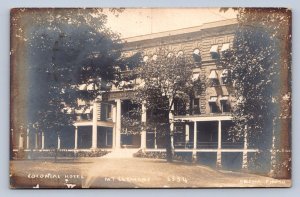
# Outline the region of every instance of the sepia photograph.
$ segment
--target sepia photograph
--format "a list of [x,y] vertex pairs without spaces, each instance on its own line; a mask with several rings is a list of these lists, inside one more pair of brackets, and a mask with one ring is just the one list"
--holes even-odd
[[142,188],[281,188],[291,187],[292,162],[291,137],[292,111],[291,107],[292,11],[287,8],[275,8],[226,7],[220,8],[13,8],[10,12],[10,130],[10,189],[28,189],[57,188],[63,189]]

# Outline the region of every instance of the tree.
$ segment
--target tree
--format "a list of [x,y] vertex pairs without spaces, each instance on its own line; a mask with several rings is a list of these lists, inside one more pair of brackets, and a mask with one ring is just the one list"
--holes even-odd
[[[117,73],[116,66],[121,67],[125,65],[127,60],[121,56],[121,51],[122,45],[118,35],[112,32],[105,27],[106,19],[106,15],[102,13],[103,9],[14,9],[12,12],[12,36],[14,36],[11,51],[13,58],[17,60],[11,64],[17,68],[24,68],[25,77],[24,82],[27,86],[21,86],[28,89],[26,95],[23,95],[27,100],[26,110],[20,118],[25,125],[39,131],[43,131],[56,132],[58,136],[65,126],[71,125],[75,122],[74,112],[78,107],[78,98],[87,102],[94,100],[106,90],[106,85],[113,82]],[[80,87],[84,84],[88,85],[87,91],[82,91]],[[110,11],[118,13],[123,9],[113,9]],[[14,122],[11,127],[16,128],[19,123]],[[19,116],[15,110],[14,115]],[[20,103],[21,96],[18,101]]]
[[[249,139],[249,146],[257,147],[261,150],[263,157],[260,161],[257,157],[255,160],[257,166],[261,163],[262,167],[266,169],[266,157],[273,157],[271,169],[278,174],[272,176],[289,178],[290,174],[290,125],[291,111],[290,107],[291,83],[290,73],[291,65],[291,12],[287,9],[282,9],[238,8],[238,26],[236,30],[233,46],[223,57],[222,64],[226,67],[231,70],[231,78],[234,85],[237,102],[233,115],[235,124],[231,131],[238,136],[242,136],[245,130]],[[284,150],[279,157],[273,155],[276,150]],[[276,161],[274,165],[274,156]],[[270,156],[270,148],[272,152]]]
[[191,58],[181,54],[174,56],[172,51],[162,48],[158,50],[157,55],[154,55],[152,59],[145,61],[144,64],[134,69],[133,75],[137,78],[141,80],[141,82],[137,88],[134,96],[134,100],[139,103],[143,103],[147,110],[147,118],[150,117],[147,121],[147,128],[158,128],[157,132],[161,135],[165,136],[166,144],[167,161],[172,162],[173,156],[173,149],[171,139],[174,129],[174,118],[175,112],[174,107],[174,103],[178,101],[188,105],[196,90],[200,90],[201,85],[199,80],[196,81],[192,79],[194,64]]

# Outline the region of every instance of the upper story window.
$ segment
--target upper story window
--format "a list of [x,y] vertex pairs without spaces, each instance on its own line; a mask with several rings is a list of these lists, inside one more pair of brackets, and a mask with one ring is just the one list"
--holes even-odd
[[174,56],[174,55],[171,51],[169,54],[168,52],[167,58],[170,58]]
[[177,57],[182,57],[184,53],[183,52],[182,50],[177,53]]
[[210,113],[218,113],[219,112],[218,107],[216,101],[217,103],[217,96],[211,96],[208,102],[209,102],[210,109]]
[[222,113],[227,113],[231,111],[231,110],[228,100],[229,100],[229,96],[227,95],[228,96],[224,96],[220,98],[221,109]]
[[210,86],[215,86],[219,85],[218,75],[216,70],[211,70],[210,74],[208,78],[209,80]]
[[219,49],[218,45],[213,45],[210,50],[210,52],[212,59],[218,59],[219,57]]
[[144,62],[147,62],[149,58],[148,56],[144,56],[143,59]]
[[152,56],[152,60],[156,61],[158,56],[155,54]]
[[221,76],[221,81],[223,85],[225,85],[229,84],[229,70],[228,69],[224,69],[222,72],[220,78]]
[[201,58],[200,51],[198,48],[193,51],[193,56],[194,60],[196,63],[200,63],[201,62]]
[[222,45],[221,52],[221,53],[223,57],[227,54],[226,53],[229,49],[230,48],[230,44],[229,43],[225,43]]

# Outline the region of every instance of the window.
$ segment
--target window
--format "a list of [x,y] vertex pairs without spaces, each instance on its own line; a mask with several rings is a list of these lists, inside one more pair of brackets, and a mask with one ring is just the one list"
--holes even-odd
[[182,52],[184,51],[180,51],[177,53],[177,57],[182,57],[184,53]]
[[216,70],[211,70],[210,74],[208,78],[209,78],[209,81],[211,86],[215,86],[219,85],[218,76]]
[[195,98],[194,100],[193,98],[193,114],[200,114],[200,102],[199,98]]
[[229,84],[229,70],[228,69],[224,69],[222,72],[221,77],[221,81],[223,85],[225,85]]
[[222,45],[221,52],[222,56],[225,57],[230,47],[230,44],[228,43],[226,43]]
[[218,45],[213,45],[210,50],[210,52],[212,59],[218,59],[219,58],[219,54]]
[[228,100],[229,96],[223,96],[223,98],[222,96],[220,100],[221,108],[222,113],[226,113],[230,112],[230,106],[228,102]]
[[201,62],[201,58],[200,51],[198,48],[193,51],[193,56],[194,60],[196,63],[200,63]]
[[144,62],[147,62],[149,58],[148,56],[144,56],[143,59]]
[[156,61],[158,56],[155,54],[152,56],[152,60]]
[[169,54],[168,52],[167,58],[169,58],[173,57],[174,54],[171,52]]
[[217,97],[216,96],[212,96],[211,98],[210,96],[209,103],[210,109],[210,113],[218,113],[219,112],[218,107],[216,101],[217,103]]

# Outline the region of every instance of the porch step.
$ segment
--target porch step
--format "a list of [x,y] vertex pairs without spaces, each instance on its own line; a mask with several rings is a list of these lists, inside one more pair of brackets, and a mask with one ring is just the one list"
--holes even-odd
[[102,158],[132,158],[134,153],[138,152],[139,150],[140,149],[132,148],[119,148],[121,149],[116,149],[109,153],[103,156]]

